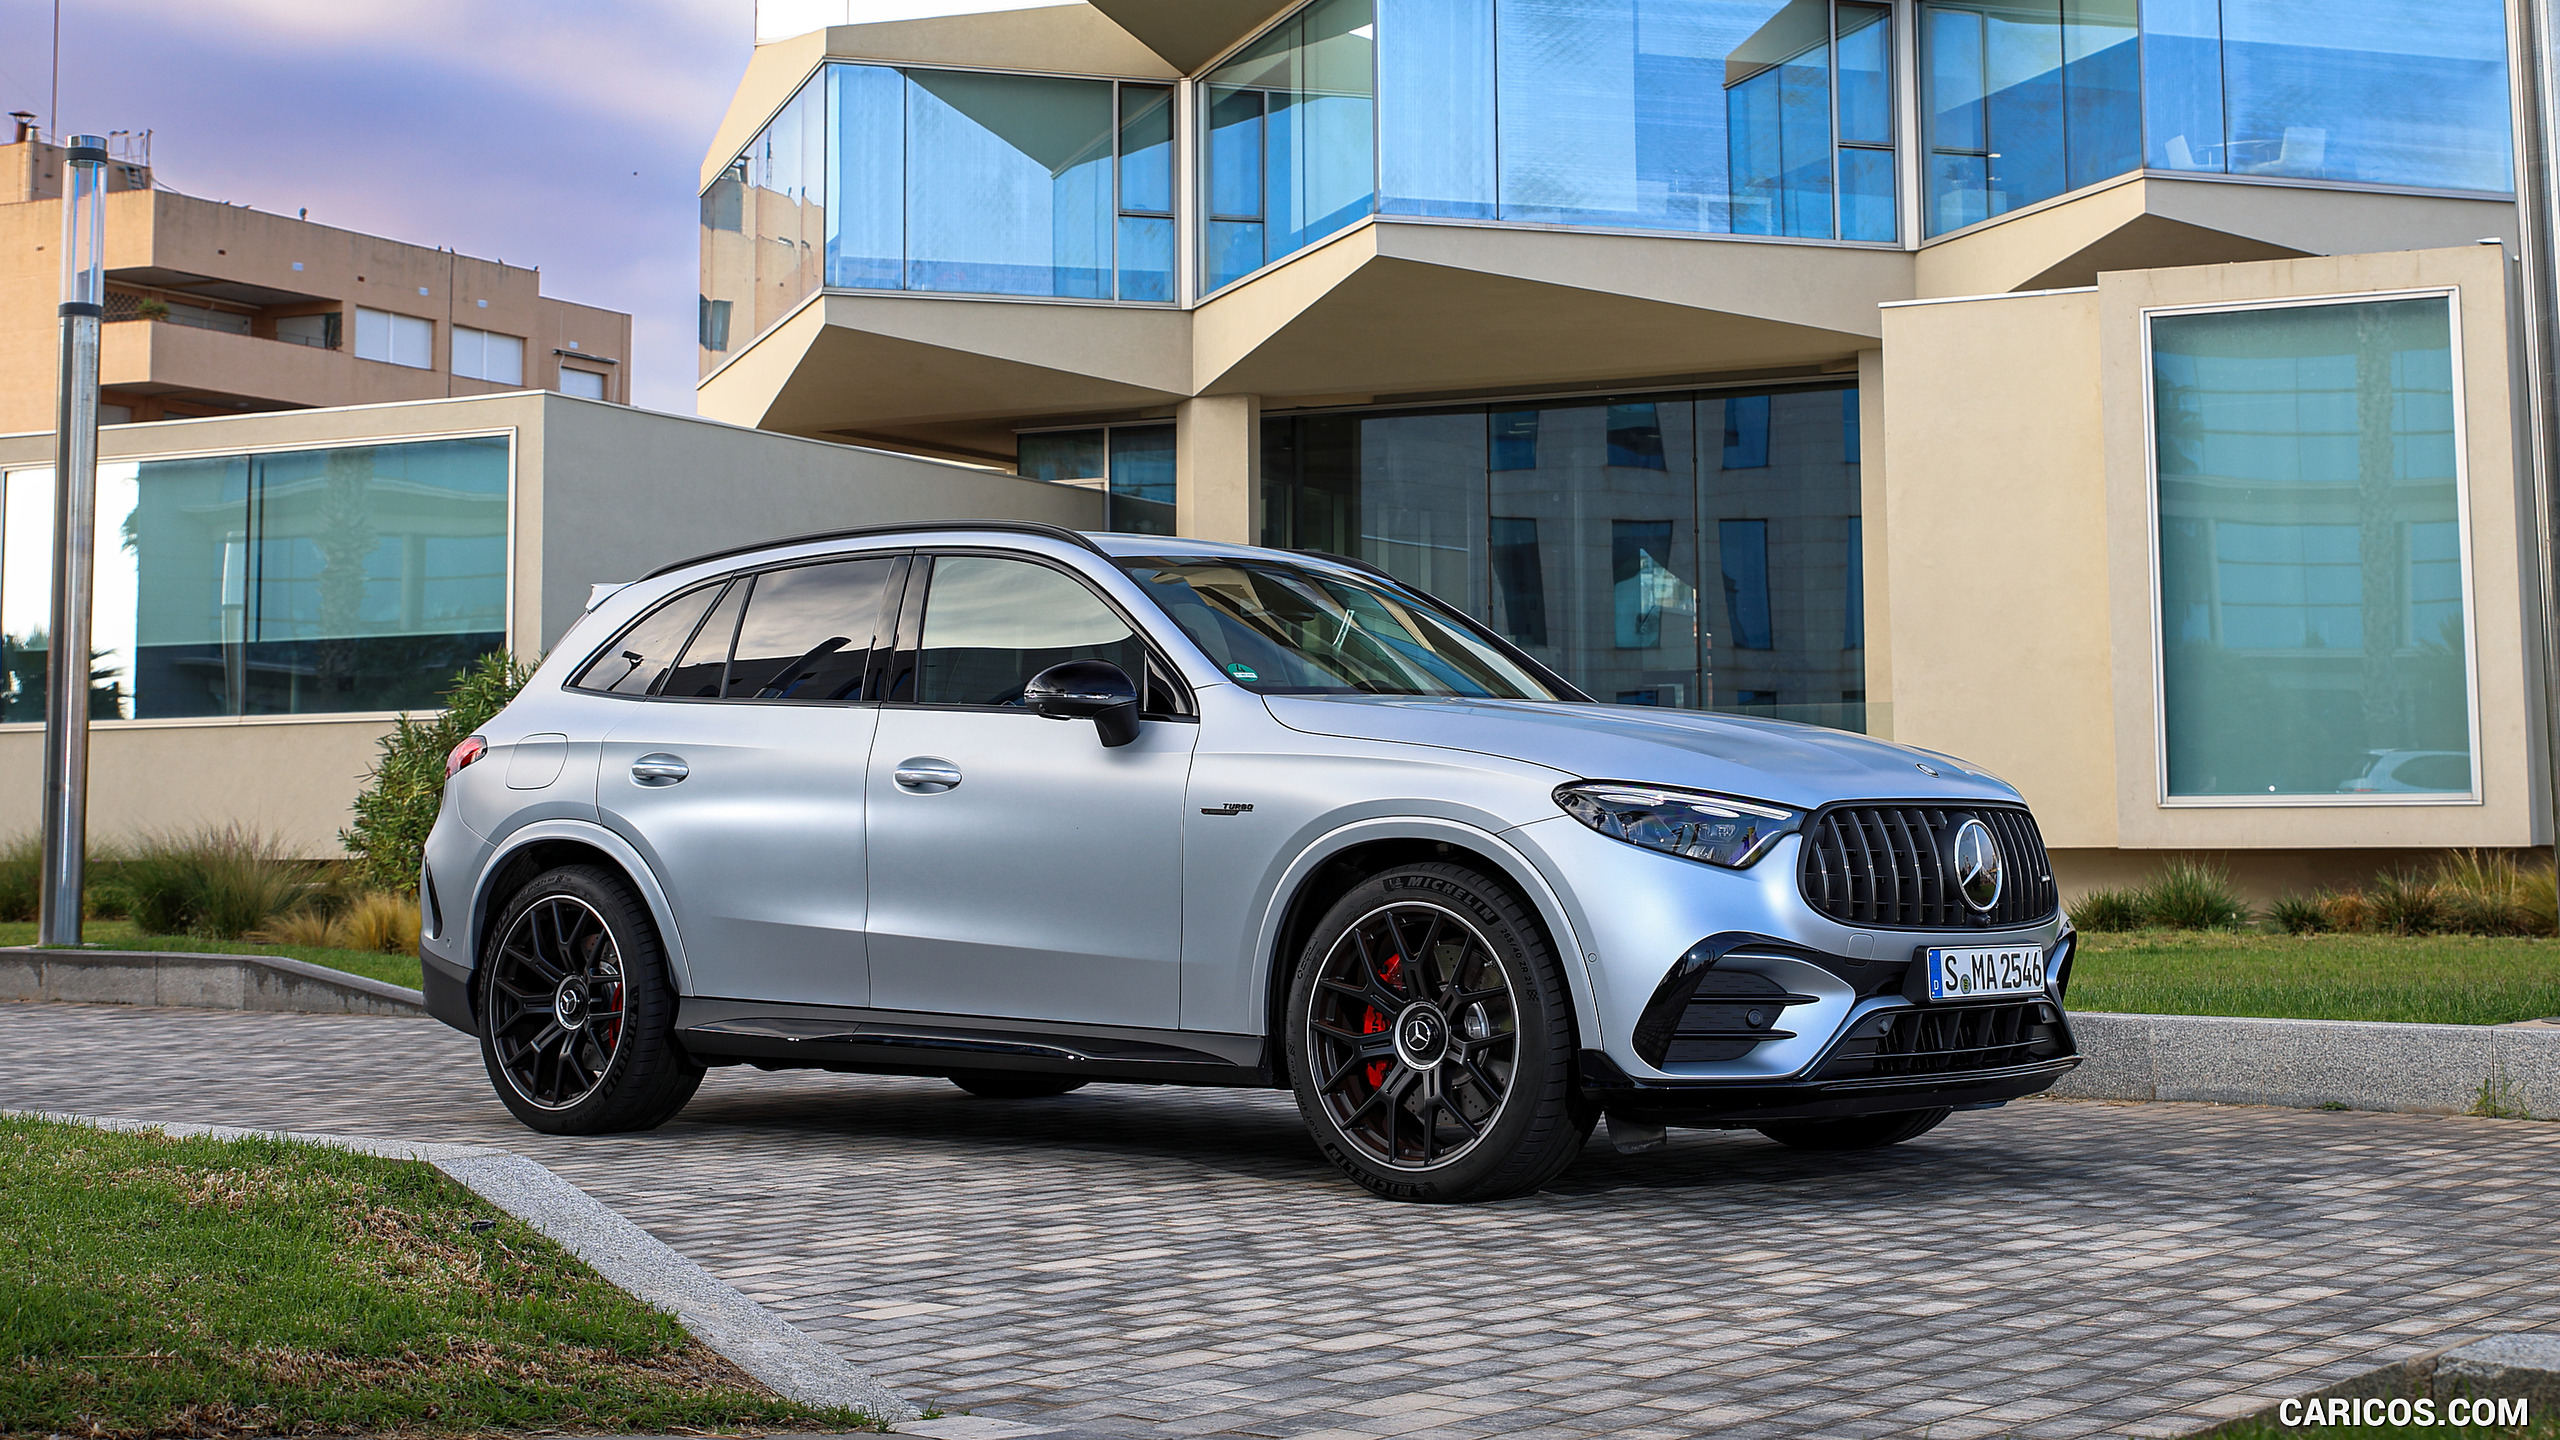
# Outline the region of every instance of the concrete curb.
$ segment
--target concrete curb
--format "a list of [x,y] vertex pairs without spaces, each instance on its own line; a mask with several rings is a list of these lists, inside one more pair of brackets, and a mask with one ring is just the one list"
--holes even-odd
[[653,1307],[671,1314],[697,1339],[779,1394],[802,1404],[858,1410],[883,1421],[914,1421],[921,1413],[875,1378],[854,1369],[828,1348],[682,1256],[632,1222],[530,1159],[494,1147],[433,1144],[183,1123],[149,1122],[48,1111],[2,1112],[124,1131],[159,1131],[174,1137],[283,1138],[388,1158],[421,1160],[566,1248],[613,1284]]
[[0,1001],[35,1001],[413,1017],[429,1015],[420,991],[284,957],[211,953],[41,949],[34,947],[0,947]]
[[[2433,1399],[2439,1407],[2456,1398],[2525,1400],[2532,1415],[2545,1415],[2560,1405],[2560,1332],[2527,1332],[2461,1340],[2296,1397],[2301,1400]],[[2279,1407],[2269,1407],[2194,1433],[2199,1437],[2215,1436],[2263,1421],[2280,1421]]]
[[2560,1118],[2560,1029],[2075,1012],[2069,1018],[2085,1059],[2049,1092],[2065,1098],[2198,1102],[2450,1114],[2483,1113]]

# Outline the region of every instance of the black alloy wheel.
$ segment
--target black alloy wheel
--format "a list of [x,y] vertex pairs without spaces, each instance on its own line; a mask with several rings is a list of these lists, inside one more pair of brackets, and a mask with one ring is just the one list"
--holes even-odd
[[1458,865],[1403,866],[1353,889],[1321,923],[1302,960],[1291,1004],[1290,1065],[1303,1116],[1330,1159],[1366,1187],[1390,1198],[1437,1201],[1484,1200],[1537,1188],[1569,1164],[1591,1129],[1592,1118],[1573,1091],[1571,1002],[1542,933],[1509,888]]
[[573,866],[547,872],[516,893],[494,926],[481,965],[480,1016],[484,1061],[502,1101],[531,1129],[576,1134],[652,1128],[668,1119],[692,1096],[704,1073],[672,1038],[675,1002],[661,950],[645,909],[621,878],[595,866]]

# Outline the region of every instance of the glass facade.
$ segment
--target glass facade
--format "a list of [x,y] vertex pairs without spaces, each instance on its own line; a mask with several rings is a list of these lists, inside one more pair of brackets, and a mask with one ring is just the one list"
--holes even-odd
[[2157,488],[2165,793],[2173,797],[2468,795],[2474,792],[2464,566],[2450,301],[2435,297],[2153,316],[2151,326]]
[[1078,78],[830,64],[811,80],[701,197],[702,257],[699,362],[706,373],[824,287],[1170,302],[1175,298],[1172,87]]
[[1862,730],[1866,725],[1855,391],[1835,388],[1655,395],[1583,402],[1276,417],[1264,422],[1264,544],[1357,556],[1462,608],[1604,702],[1743,712]]
[[1928,230],[1944,233],[2137,168],[2499,193],[2512,187],[2504,9],[2499,0],[2386,0],[2342,7],[2303,0],[2143,0],[2018,0],[1930,0],[1921,7]]
[[[164,718],[432,709],[456,670],[505,645],[509,441],[504,436],[101,465],[93,629],[93,717]],[[0,721],[42,720],[54,481],[49,469],[10,472],[0,500]]]
[[1168,423],[1150,423],[1024,434],[1018,437],[1017,471],[1026,477],[1108,490],[1105,529],[1122,533],[1171,535],[1175,533],[1175,427]]
[[1203,290],[1216,289],[1322,238],[1374,210],[1376,194],[1373,46],[1376,27],[1371,0],[1315,0],[1209,73],[1199,87],[1204,129],[1202,258]]

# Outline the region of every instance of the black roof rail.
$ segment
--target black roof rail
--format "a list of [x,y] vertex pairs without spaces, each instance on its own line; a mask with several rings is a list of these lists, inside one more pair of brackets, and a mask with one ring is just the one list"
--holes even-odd
[[1108,554],[1085,533],[1039,522],[983,519],[893,523],[803,534],[773,539],[702,554],[667,564],[640,577],[644,581],[709,562],[795,544],[931,531],[970,530],[1028,534],[1065,542],[1109,559]]

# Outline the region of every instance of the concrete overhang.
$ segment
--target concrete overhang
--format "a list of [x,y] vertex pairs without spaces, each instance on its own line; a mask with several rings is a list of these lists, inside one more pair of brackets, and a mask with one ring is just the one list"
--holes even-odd
[[1171,405],[1186,396],[1190,371],[1190,315],[1173,310],[920,296],[829,293],[813,299],[706,380],[697,392],[700,415],[733,423],[823,439],[853,439],[961,458],[1010,461],[1012,425],[1031,418],[1121,412]]
[[1418,394],[1536,384],[1569,385],[1642,377],[1745,373],[1834,363],[1880,341],[1879,302],[1911,297],[1911,257],[1907,252],[1700,238],[1616,235],[1382,221],[1360,227],[1199,308],[1193,340],[1195,393],[1248,393],[1272,397],[1359,392]]
[[832,27],[757,47],[706,152],[698,185],[707,186],[826,59],[897,65],[939,66],[1172,81],[1184,72],[1090,4],[1066,5]]
[[2100,272],[2287,259],[2319,254],[2373,253],[2446,247],[2495,236],[2514,242],[2515,206],[2502,198],[2421,195],[2139,174],[2047,202],[1920,249],[1914,276],[1919,296],[1957,296],[2091,285]]
[[1294,4],[1296,0],[1093,0],[1092,8],[1103,13],[1156,54],[1186,74],[1193,72]]

